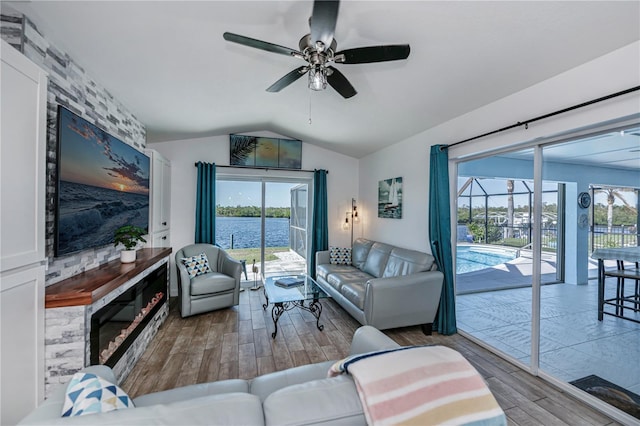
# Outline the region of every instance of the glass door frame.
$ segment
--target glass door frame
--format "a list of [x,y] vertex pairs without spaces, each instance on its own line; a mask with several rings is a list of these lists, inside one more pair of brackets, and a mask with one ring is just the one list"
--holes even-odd
[[[260,274],[263,276],[265,269],[265,248],[266,238],[265,234],[266,222],[265,212],[266,188],[266,183],[280,183],[303,184],[307,184],[307,231],[306,235],[307,239],[307,248],[306,252],[307,266],[310,253],[310,238],[311,234],[308,230],[308,226],[311,222],[313,197],[313,176],[297,176],[288,174],[288,176],[270,176],[264,173],[257,174],[237,173],[235,169],[230,169],[223,172],[218,171],[216,175],[216,181],[227,181],[261,183],[261,238],[260,255],[261,253],[260,266]],[[240,169],[239,172],[244,172]]]
[[[532,305],[531,346],[530,363],[526,364],[484,342],[478,338],[463,330],[458,330],[461,335],[525,370],[553,384],[561,390],[594,407],[616,420],[622,420],[618,412],[606,403],[590,395],[586,396],[574,386],[557,378],[544,370],[540,370],[540,320],[541,298],[541,232],[542,214],[543,148],[584,138],[591,137],[622,130],[640,125],[638,117],[634,116],[598,124],[584,128],[565,132],[559,135],[536,139],[497,148],[493,150],[485,150],[476,154],[464,154],[457,157],[449,157],[449,170],[450,200],[456,200],[450,203],[451,229],[451,245],[455,246],[457,239],[457,220],[458,202],[457,191],[458,165],[465,162],[526,149],[534,149],[534,204],[534,217],[532,241],[533,256],[532,283]],[[456,284],[454,274],[454,289]],[[455,270],[455,256],[453,268]]]

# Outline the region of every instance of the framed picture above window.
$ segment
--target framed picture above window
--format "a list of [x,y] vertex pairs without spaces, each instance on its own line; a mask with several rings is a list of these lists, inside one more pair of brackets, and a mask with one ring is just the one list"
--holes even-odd
[[403,177],[397,177],[379,181],[378,190],[378,217],[383,218],[402,219],[402,214],[403,188],[402,189]]
[[235,166],[258,167],[293,169],[301,170],[301,160],[302,142],[298,140],[275,138],[230,134],[230,165]]

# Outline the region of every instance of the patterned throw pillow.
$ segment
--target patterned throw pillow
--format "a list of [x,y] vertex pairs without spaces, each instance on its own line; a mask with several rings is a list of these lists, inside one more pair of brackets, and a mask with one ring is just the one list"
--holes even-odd
[[66,390],[65,399],[62,411],[62,417],[79,416],[90,414],[103,413],[120,409],[134,407],[134,404],[127,394],[118,386],[102,378],[90,373],[76,373],[73,377]]
[[345,265],[351,265],[352,249],[348,248],[335,247],[331,246],[330,249],[330,264]]
[[208,258],[204,252],[198,255],[186,258],[182,258],[182,262],[186,266],[190,279],[195,277],[212,271],[209,265]]

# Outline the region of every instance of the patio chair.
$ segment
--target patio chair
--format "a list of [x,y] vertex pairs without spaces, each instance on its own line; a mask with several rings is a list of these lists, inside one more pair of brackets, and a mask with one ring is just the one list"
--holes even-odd
[[222,248],[209,244],[193,244],[182,248],[176,252],[175,261],[177,267],[179,308],[182,318],[189,316],[237,305],[239,301],[240,282],[242,270],[242,266],[240,262],[230,257]]

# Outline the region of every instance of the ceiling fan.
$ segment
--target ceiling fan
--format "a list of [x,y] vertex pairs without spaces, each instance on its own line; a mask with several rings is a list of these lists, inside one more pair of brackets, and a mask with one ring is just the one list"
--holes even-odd
[[357,92],[343,74],[330,63],[356,64],[402,60],[409,56],[410,48],[409,44],[373,46],[349,49],[336,52],[337,44],[334,35],[339,6],[339,0],[314,0],[312,16],[309,21],[310,27],[310,33],[302,37],[299,42],[299,51],[275,44],[228,32],[223,33],[224,40],[259,49],[302,59],[308,63],[290,72],[266,89],[269,92],[278,92],[303,76],[308,73],[308,88],[318,91],[326,88],[327,83],[346,99],[354,96]]

